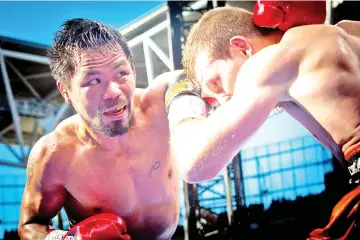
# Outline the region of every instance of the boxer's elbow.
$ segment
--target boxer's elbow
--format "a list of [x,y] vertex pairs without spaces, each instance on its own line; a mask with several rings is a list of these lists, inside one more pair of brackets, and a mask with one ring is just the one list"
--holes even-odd
[[50,220],[47,220],[40,217],[40,218],[35,216],[30,213],[29,212],[28,207],[23,207],[18,225],[18,234],[22,240],[32,240],[37,239],[42,240],[40,239],[45,239],[47,235],[49,232],[49,227],[48,223],[50,223]]
[[201,152],[199,148],[191,154],[187,151],[182,151],[183,154],[178,155],[177,162],[180,175],[183,180],[188,183],[198,183],[208,181],[213,179],[219,175],[219,174],[224,168],[228,163],[227,159],[232,159],[234,154],[230,152],[225,152],[221,154],[217,153],[216,149],[208,147],[204,147]]
[[[35,236],[33,224],[23,224],[18,226],[18,234],[21,240],[25,240],[36,239]],[[45,235],[44,238],[42,239],[45,239]]]
[[179,150],[180,149],[188,149],[186,150],[175,151],[176,158],[177,164],[181,178],[186,182],[191,183],[199,182],[200,181],[204,178],[204,174],[201,168],[201,163],[200,165],[201,159],[200,154],[198,154],[190,148],[191,146],[187,144],[180,144],[182,145],[177,145]]
[[185,182],[190,183],[196,183],[200,181],[204,178],[204,174],[202,170],[201,169],[199,162],[200,162],[200,158],[196,155],[192,155],[188,153],[184,153],[186,154],[178,154],[177,156],[177,160],[179,172],[181,177]]
[[43,225],[35,223],[31,223],[27,224],[19,225],[18,230],[18,234],[21,240],[35,240],[33,239],[40,240],[45,240],[48,233],[48,226]]
[[30,239],[29,235],[28,237],[29,234],[27,230],[24,225],[19,225],[17,231],[20,238],[20,239],[25,240]]
[[208,181],[215,178],[218,174],[219,174],[220,170],[216,168],[208,161],[210,159],[206,159],[206,154],[205,154],[201,156],[199,155],[195,155],[191,157],[187,157],[182,159],[179,159],[179,166],[181,178],[186,182],[191,184],[194,183],[198,183]]
[[[26,240],[35,239],[34,236],[32,227],[28,225],[23,225],[18,227],[18,234],[21,240]],[[44,238],[45,240],[45,237]]]
[[189,158],[180,159],[179,169],[180,174],[183,180],[188,183],[199,183],[211,180],[217,177],[228,163],[228,161],[223,161],[226,159],[233,159],[232,155],[225,153],[220,155],[213,151],[213,149],[209,149],[201,154],[193,155],[189,162]]
[[194,183],[206,181],[215,178],[221,169],[213,162],[217,162],[219,155],[214,149],[217,145],[217,137],[210,137],[214,134],[209,134],[210,128],[205,120],[192,120],[177,125],[173,130],[171,143],[172,147],[180,174],[180,175],[185,182]]
[[32,229],[30,225],[30,229],[27,223],[27,216],[26,212],[22,211],[20,217],[20,219],[18,223],[18,227],[17,231],[20,238],[20,239],[24,240],[31,239],[31,235]]
[[192,170],[182,173],[182,178],[186,183],[193,184],[204,182],[214,179],[218,174],[218,172],[209,171],[197,170],[192,169]]

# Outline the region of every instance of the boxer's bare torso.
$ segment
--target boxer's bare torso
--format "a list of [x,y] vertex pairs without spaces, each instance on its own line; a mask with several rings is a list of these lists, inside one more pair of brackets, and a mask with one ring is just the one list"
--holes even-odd
[[[60,210],[63,206],[72,225],[98,213],[109,212],[114,213],[124,218],[128,228],[128,232],[133,239],[169,239],[176,229],[179,215],[179,179],[169,145],[169,128],[163,99],[165,90],[165,84],[159,84],[153,88],[145,90],[138,90],[135,95],[133,110],[134,123],[130,130],[117,141],[112,141],[110,145],[104,145],[98,144],[97,140],[89,134],[79,116],[75,115],[64,121],[50,134],[42,138],[34,148],[28,164],[28,182],[24,194],[23,213],[21,222],[30,225],[40,220],[35,216],[39,214],[45,223]],[[37,226],[43,229],[47,226]]]
[[347,151],[360,144],[360,48],[360,23],[354,22],[341,22],[338,27],[322,25],[300,27],[289,30],[284,36],[283,40],[291,45],[302,46],[306,49],[303,60],[301,64],[299,74],[289,91],[289,101],[281,102],[279,105],[309,130],[325,147],[329,148],[338,159],[342,160]]

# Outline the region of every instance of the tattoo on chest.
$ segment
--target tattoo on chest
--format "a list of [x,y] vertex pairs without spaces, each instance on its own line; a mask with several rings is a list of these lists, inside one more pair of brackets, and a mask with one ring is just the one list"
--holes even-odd
[[156,161],[152,166],[149,172],[149,175],[148,173],[149,178],[152,177],[152,172],[156,170],[160,167],[160,161]]

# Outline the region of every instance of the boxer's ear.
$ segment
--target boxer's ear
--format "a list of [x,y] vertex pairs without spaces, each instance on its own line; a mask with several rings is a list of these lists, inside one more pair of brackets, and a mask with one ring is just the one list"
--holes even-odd
[[136,80],[136,69],[133,63],[131,63],[131,69],[134,75],[134,79]]
[[57,87],[60,93],[64,98],[67,103],[71,103],[71,100],[69,96],[68,89],[62,82],[58,81],[57,82]]
[[240,51],[246,56],[250,57],[251,55],[252,50],[249,41],[245,37],[239,36],[235,36],[230,39],[230,50]]

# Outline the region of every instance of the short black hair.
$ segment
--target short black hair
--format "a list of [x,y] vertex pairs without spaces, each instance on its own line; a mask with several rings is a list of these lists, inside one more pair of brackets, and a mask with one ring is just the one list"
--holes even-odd
[[80,18],[76,18],[64,22],[62,25],[60,30],[55,33],[54,42],[52,47],[48,52],[48,56],[50,60],[50,69],[55,80],[63,82],[65,85],[69,86],[69,81],[75,72],[76,62],[80,55],[81,51],[88,50],[100,51],[101,47],[105,47],[115,52],[121,49],[124,53],[129,61],[133,64],[133,56],[131,51],[125,38],[121,35],[119,31],[110,26],[98,21],[94,20]]

